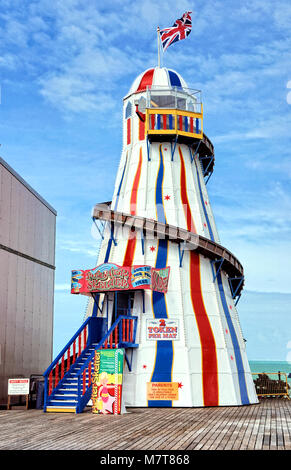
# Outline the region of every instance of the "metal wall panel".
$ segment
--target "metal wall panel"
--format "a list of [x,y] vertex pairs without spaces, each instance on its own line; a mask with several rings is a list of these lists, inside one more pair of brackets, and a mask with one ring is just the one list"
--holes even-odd
[[0,232],[0,243],[13,249],[49,264],[53,265],[55,261],[55,220],[56,214],[49,209],[20,181],[4,167],[0,163],[1,193],[0,205],[1,207]]
[[56,212],[16,174],[4,165],[0,159],[0,311],[0,404],[7,404],[7,384],[8,378],[20,376],[28,377],[32,374],[42,374],[51,362],[53,345],[53,315],[55,244],[55,230]]

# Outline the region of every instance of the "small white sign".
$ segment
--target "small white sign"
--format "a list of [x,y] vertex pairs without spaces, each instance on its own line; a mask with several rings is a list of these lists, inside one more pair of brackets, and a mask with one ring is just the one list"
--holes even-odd
[[8,395],[28,395],[29,393],[29,387],[30,379],[28,378],[18,378],[14,379],[8,379]]
[[164,319],[155,319],[147,320],[147,330],[146,334],[147,336],[147,340],[167,340],[171,341],[175,340],[179,340],[179,319],[172,319],[166,318]]

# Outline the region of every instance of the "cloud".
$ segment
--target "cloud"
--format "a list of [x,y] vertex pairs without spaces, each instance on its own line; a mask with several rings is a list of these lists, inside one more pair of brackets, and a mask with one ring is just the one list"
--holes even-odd
[[56,283],[55,286],[55,291],[69,291],[69,293],[71,289],[71,285],[67,283]]
[[97,253],[97,243],[92,240],[92,243],[90,243],[90,239],[88,240],[89,239],[83,240],[85,239],[76,238],[76,240],[63,239],[58,241],[58,250],[63,250],[68,251],[72,253],[75,253],[85,255],[93,258],[96,259]]

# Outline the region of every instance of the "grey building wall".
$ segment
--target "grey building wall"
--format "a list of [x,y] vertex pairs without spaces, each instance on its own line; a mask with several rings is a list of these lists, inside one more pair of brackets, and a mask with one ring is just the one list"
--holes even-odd
[[7,404],[7,384],[8,378],[23,376],[28,377],[32,374],[42,374],[52,360],[53,324],[54,274],[55,251],[56,211],[35,191],[0,157],[0,334],[0,404]]

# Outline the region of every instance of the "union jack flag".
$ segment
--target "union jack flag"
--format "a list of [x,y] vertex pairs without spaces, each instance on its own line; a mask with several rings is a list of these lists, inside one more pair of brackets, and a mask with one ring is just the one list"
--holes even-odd
[[186,38],[190,33],[192,28],[192,24],[191,13],[193,12],[185,12],[183,16],[174,23],[172,27],[160,30],[161,39],[162,43],[163,51],[165,51],[169,46],[175,42],[179,41]]

